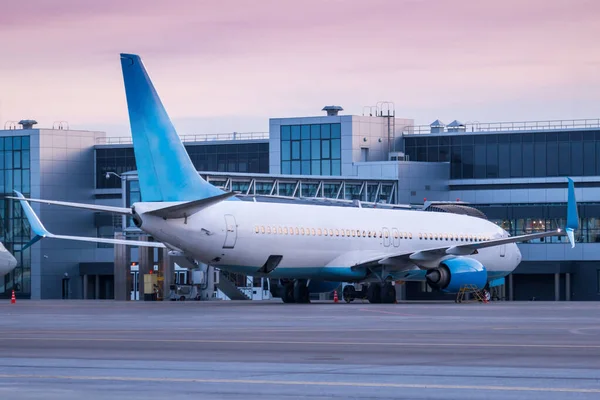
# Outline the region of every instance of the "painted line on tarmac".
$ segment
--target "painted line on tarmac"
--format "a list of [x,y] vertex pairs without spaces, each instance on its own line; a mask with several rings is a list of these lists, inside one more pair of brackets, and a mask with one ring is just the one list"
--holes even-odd
[[600,349],[600,345],[547,344],[515,344],[493,343],[438,343],[432,342],[428,343],[410,342],[338,342],[316,341],[292,341],[270,340],[243,340],[199,339],[156,339],[122,338],[76,338],[70,337],[66,338],[52,337],[2,337],[3,341],[15,340],[28,341],[65,341],[70,342],[77,341],[106,342],[129,342],[172,343],[225,344],[272,344],[307,345],[345,346],[378,346],[401,347],[476,347],[483,348],[487,347],[494,348],[528,348],[583,349]]
[[460,385],[426,384],[383,383],[355,382],[315,381],[262,380],[244,379],[213,379],[179,378],[137,377],[107,376],[82,376],[60,375],[6,374],[0,374],[0,379],[23,379],[97,381],[153,382],[178,383],[248,384],[265,385],[300,386],[358,387],[397,388],[430,389],[461,390],[513,391],[524,392],[552,392],[575,393],[600,393],[600,389],[590,389],[555,387],[498,386],[485,385]]

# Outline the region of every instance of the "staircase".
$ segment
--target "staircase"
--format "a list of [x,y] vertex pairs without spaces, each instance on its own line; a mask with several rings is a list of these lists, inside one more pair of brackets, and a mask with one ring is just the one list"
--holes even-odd
[[[215,286],[220,290],[228,297],[232,300],[252,300],[251,294],[246,293],[244,290],[239,288],[236,284],[236,276],[226,271],[219,270],[219,283]],[[250,284],[250,290],[254,289]],[[244,279],[247,283],[247,279],[245,276]]]

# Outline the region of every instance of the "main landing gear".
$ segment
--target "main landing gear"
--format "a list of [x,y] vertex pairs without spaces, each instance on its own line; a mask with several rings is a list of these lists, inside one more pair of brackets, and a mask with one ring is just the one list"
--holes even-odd
[[342,293],[344,300],[348,303],[352,302],[355,299],[367,299],[370,303],[379,304],[391,304],[396,302],[396,290],[394,285],[390,282],[378,283],[380,282],[371,282],[367,287],[365,284],[361,290],[356,290],[353,285],[349,285],[345,286]]
[[281,298],[284,303],[310,303],[310,295],[309,290],[307,284],[307,280],[300,279],[298,280],[294,280],[283,283],[281,290]]

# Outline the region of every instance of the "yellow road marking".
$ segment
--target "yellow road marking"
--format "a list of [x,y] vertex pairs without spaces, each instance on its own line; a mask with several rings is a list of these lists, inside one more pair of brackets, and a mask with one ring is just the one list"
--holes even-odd
[[487,347],[510,348],[554,348],[577,349],[600,349],[600,345],[582,345],[560,344],[516,344],[494,343],[439,343],[393,342],[346,342],[340,341],[336,342],[318,341],[292,341],[270,340],[232,340],[210,339],[155,339],[121,338],[76,338],[70,337],[66,338],[52,337],[3,337],[3,341],[16,340],[62,341],[95,341],[118,342],[141,342],[164,343],[210,343],[214,344],[218,343],[227,344],[279,344],[302,345],[356,346],[383,346],[406,347],[414,346],[417,347]]
[[54,375],[0,374],[0,379],[39,379],[93,381],[122,381],[145,382],[191,383],[216,383],[239,384],[274,385],[293,386],[319,386],[342,387],[356,387],[401,388],[467,390],[510,391],[551,392],[582,393],[600,393],[600,389],[560,388],[562,387],[542,387],[469,385],[422,384],[386,383],[356,382],[311,381],[265,380],[237,379],[214,379],[180,378],[138,377],[108,376],[84,376]]

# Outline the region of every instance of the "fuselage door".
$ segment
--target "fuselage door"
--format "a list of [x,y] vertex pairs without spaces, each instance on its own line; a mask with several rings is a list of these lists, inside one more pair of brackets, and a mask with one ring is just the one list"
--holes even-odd
[[389,247],[390,245],[390,233],[388,229],[389,228],[383,228],[382,231],[383,237],[383,241],[384,247]]
[[504,245],[500,245],[500,257],[505,257],[506,253],[506,244],[502,244]]
[[392,234],[393,246],[395,247],[399,247],[400,243],[400,234],[398,230],[399,229],[393,228],[392,230]]
[[222,248],[234,248],[237,238],[237,233],[236,222],[234,216],[228,214],[225,215],[226,231],[226,235],[224,244]]

